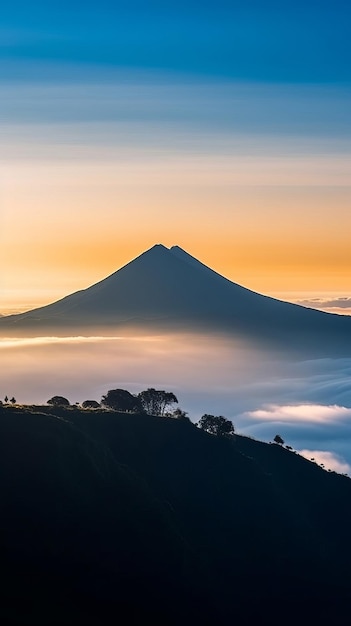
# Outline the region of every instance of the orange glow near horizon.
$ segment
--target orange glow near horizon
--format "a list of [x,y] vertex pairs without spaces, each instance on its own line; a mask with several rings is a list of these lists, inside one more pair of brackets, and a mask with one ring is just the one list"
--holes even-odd
[[178,245],[226,277],[253,290],[276,297],[291,292],[308,292],[314,295],[330,292],[349,297],[351,262],[349,250],[349,235],[351,231],[350,190],[346,183],[351,165],[348,158],[330,159],[320,157],[300,159],[296,157],[276,158],[203,155],[184,158],[168,154],[164,157],[154,154],[148,159],[119,157],[108,161],[79,160],[75,161],[11,160],[3,167],[3,196],[5,209],[1,217],[1,279],[2,297],[0,312],[30,308],[42,305],[97,282],[157,243],[168,246]]

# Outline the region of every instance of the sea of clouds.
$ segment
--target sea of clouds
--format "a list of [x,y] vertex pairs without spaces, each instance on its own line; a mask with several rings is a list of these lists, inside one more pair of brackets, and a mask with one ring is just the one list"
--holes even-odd
[[351,473],[351,358],[335,359],[329,358],[308,360],[260,350],[229,338],[182,334],[151,336],[139,335],[125,337],[76,337],[7,338],[0,340],[0,357],[2,368],[0,398],[15,396],[18,402],[23,404],[44,403],[53,395],[63,395],[73,403],[89,399],[99,400],[108,389],[123,388],[135,393],[150,387],[174,391],[181,407],[188,412],[191,419],[196,422],[203,413],[221,414],[233,420],[237,432],[270,442],[279,433],[286,443],[305,456],[337,471]]

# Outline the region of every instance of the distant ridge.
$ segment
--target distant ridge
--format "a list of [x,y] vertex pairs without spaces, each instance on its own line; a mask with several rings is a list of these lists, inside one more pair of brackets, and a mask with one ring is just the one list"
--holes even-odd
[[107,329],[111,331],[129,327],[146,327],[162,330],[229,332],[243,338],[289,348],[312,348],[322,354],[332,349],[335,353],[351,355],[351,317],[334,315],[277,300],[254,292],[225,278],[176,245],[169,249],[161,244],[156,244],[106,278],[86,289],[79,291],[51,304],[20,314],[2,317],[0,321],[0,335],[19,334],[44,335],[49,333],[67,334],[69,328],[74,333],[87,334],[91,328]]

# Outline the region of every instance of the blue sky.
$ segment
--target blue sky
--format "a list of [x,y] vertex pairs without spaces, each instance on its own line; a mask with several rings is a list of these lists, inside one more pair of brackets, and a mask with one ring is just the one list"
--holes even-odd
[[349,83],[351,76],[349,27],[351,15],[350,3],[337,0],[333,2],[292,1],[212,2],[110,2],[103,0],[99,2],[49,2],[18,0],[13,2],[3,2],[1,10],[0,45],[3,75],[13,76],[16,72],[29,71],[21,63],[32,61],[31,72],[41,74],[47,69],[40,62],[49,62],[53,71],[72,65],[96,64],[100,66],[153,69],[232,80],[307,83]]

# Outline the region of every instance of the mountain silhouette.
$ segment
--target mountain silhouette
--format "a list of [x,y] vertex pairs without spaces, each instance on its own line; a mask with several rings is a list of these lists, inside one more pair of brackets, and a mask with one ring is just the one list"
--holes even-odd
[[351,318],[322,312],[285,302],[259,294],[230,281],[211,269],[177,246],[167,248],[159,243],[148,250],[108,277],[86,289],[74,293],[58,301],[22,314],[7,316],[0,319],[0,333],[22,334],[27,333],[42,335],[49,331],[61,334],[69,329],[84,334],[87,328],[109,329],[127,327],[149,327],[166,330],[229,332],[243,338],[281,346],[312,348],[322,354],[332,348],[334,352],[347,355],[351,353]]

